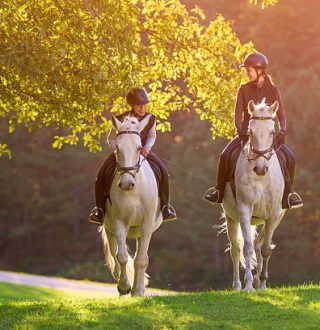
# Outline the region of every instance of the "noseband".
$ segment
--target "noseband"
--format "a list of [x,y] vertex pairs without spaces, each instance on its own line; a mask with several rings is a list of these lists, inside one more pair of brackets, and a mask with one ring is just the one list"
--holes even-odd
[[[117,159],[117,154],[115,150],[116,160],[117,170],[121,176],[126,173],[130,174],[134,179],[137,173],[138,173],[141,166],[142,162],[140,162],[140,154],[137,163],[133,166],[126,167],[124,166],[120,166]],[[136,131],[122,131],[117,134],[117,138],[119,135],[126,134],[135,134],[139,136],[141,139],[140,133],[139,133]],[[132,171],[136,171],[134,173],[130,172]]]
[[[264,157],[268,162],[270,160],[274,152],[273,143],[274,145],[273,141],[271,147],[268,148],[264,150],[257,150],[253,148],[250,140],[249,144],[250,148],[250,151],[253,155],[253,157],[249,157],[249,155],[248,154],[247,159],[250,163],[250,161],[255,160],[260,157]],[[265,117],[254,116],[250,117],[250,120],[273,120],[274,118],[270,116],[269,117]]]

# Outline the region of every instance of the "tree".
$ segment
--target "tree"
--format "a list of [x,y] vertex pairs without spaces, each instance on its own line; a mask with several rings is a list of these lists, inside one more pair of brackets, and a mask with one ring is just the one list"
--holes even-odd
[[[19,124],[26,126],[31,132],[34,128],[47,127],[55,129],[63,128],[68,134],[56,134],[53,146],[60,149],[64,143],[75,144],[82,138],[84,144],[92,151],[101,150],[99,142],[105,132],[110,129],[110,123],[106,118],[110,113],[127,110],[123,97],[133,87],[146,86],[150,92],[151,103],[150,110],[159,117],[158,128],[163,131],[171,128],[167,120],[171,112],[182,109],[189,110],[194,108],[202,119],[208,119],[212,124],[212,135],[230,136],[234,131],[231,124],[234,95],[242,77],[237,68],[244,55],[253,49],[252,43],[241,44],[232,29],[232,23],[219,16],[206,27],[204,12],[197,7],[189,11],[177,0],[134,0],[130,1],[124,0],[49,0],[45,1],[27,0],[4,0],[0,6],[0,46],[1,54],[0,117],[8,121],[11,134]],[[3,143],[0,148],[0,153],[9,152]]]

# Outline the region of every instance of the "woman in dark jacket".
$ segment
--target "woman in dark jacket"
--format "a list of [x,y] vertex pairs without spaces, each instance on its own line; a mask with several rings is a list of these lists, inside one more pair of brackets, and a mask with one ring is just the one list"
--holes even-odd
[[239,149],[248,141],[248,128],[250,117],[247,106],[251,99],[258,105],[265,97],[265,103],[271,105],[276,99],[279,103],[279,108],[277,112],[277,117],[280,128],[279,132],[275,139],[274,144],[280,164],[285,175],[285,189],[282,204],[283,208],[295,208],[303,206],[303,202],[301,198],[297,193],[293,192],[293,185],[295,169],[295,156],[289,148],[285,145],[286,125],[286,121],[285,112],[278,87],[274,85],[270,77],[266,72],[268,65],[268,61],[264,54],[258,52],[254,52],[246,56],[246,57],[241,67],[245,68],[249,82],[239,87],[235,108],[235,125],[237,132],[237,137],[230,142],[223,151],[220,157],[218,165],[217,184],[215,188],[210,188],[204,196],[205,200],[212,203],[221,203],[223,199],[226,182],[229,181],[232,174],[229,170],[233,168],[230,164],[230,156],[237,148]]
[[[176,220],[176,213],[174,209],[169,203],[169,175],[163,163],[151,150],[152,147],[156,139],[156,117],[152,114],[146,126],[140,133],[142,144],[141,154],[145,156],[155,174],[159,187],[160,205],[164,221],[169,221]],[[98,173],[95,184],[95,191],[96,205],[92,210],[89,216],[89,222],[99,225],[103,224],[104,215],[106,210],[106,202],[109,197],[109,195],[116,168],[116,158],[113,152],[104,162]],[[127,102],[131,107],[131,110],[121,115],[117,116],[118,120],[122,121],[129,115],[134,116],[140,121],[149,115],[147,111],[147,105],[150,101],[147,92],[142,88],[137,88],[132,90],[128,93],[126,98]],[[114,141],[111,133],[109,136],[109,143],[112,149],[114,149]]]

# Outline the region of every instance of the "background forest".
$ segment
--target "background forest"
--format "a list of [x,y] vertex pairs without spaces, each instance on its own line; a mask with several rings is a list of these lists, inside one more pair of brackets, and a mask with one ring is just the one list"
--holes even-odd
[[[12,161],[3,156],[0,160],[0,269],[64,276],[71,278],[112,281],[103,264],[102,253],[96,227],[88,224],[87,217],[94,203],[93,187],[95,176],[101,164],[110,151],[106,146],[101,152],[93,154],[80,146],[65,146],[59,152],[51,147],[54,132],[42,128],[31,133],[20,127],[13,136],[7,137],[8,126],[4,121],[0,127],[0,140],[11,145]],[[184,0],[184,4],[190,9],[197,5],[204,10],[208,22],[221,13],[225,18],[234,20],[234,28],[242,43],[253,41],[256,49],[266,54],[271,64],[269,71],[280,88],[287,113],[288,128],[287,143],[297,156],[297,168],[295,188],[304,199],[305,204],[302,209],[288,211],[274,238],[276,245],[271,261],[270,281],[273,286],[277,285],[320,281],[320,212],[319,202],[320,196],[320,141],[319,115],[320,94],[318,90],[320,85],[320,23],[318,16],[320,5],[318,0],[281,0],[277,6],[266,9],[250,5],[247,0]],[[163,159],[171,174],[172,202],[176,207],[179,218],[177,222],[165,224],[155,233],[151,242],[148,272],[151,276],[151,286],[181,290],[189,290],[230,287],[232,278],[230,254],[225,253],[227,241],[224,234],[217,236],[218,230],[215,225],[221,224],[221,207],[211,206],[201,200],[206,189],[214,184],[218,157],[228,140],[220,138],[212,141],[209,122],[201,120],[192,112],[175,112],[170,118],[172,131],[168,133],[159,133],[154,151]]]

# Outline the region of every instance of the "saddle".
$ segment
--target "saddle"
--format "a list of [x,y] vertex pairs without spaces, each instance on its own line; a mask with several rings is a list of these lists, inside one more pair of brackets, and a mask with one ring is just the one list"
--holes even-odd
[[[226,171],[227,175],[227,179],[226,181],[230,183],[231,188],[234,198],[236,199],[235,175],[235,172],[237,161],[242,150],[243,149],[239,143],[229,154],[227,160],[227,169]],[[287,165],[286,158],[284,152],[280,149],[279,148],[276,152],[279,161],[282,174],[285,181],[288,182],[290,179],[290,174]]]

